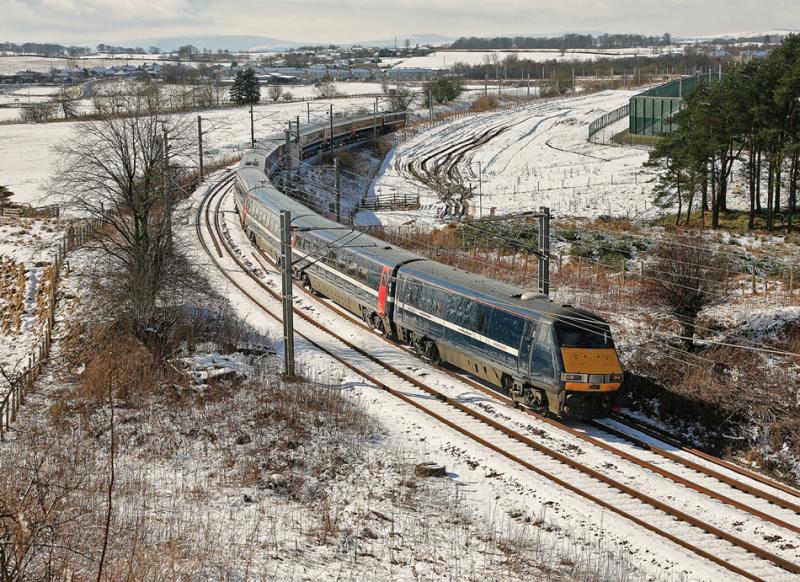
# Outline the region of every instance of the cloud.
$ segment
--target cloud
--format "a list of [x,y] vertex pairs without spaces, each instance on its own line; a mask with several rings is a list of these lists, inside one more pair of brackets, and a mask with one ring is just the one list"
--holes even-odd
[[467,35],[479,36],[553,33],[567,31],[591,31],[690,34],[800,27],[800,4],[795,0],[766,0],[756,3],[739,0],[661,0],[655,3],[636,0],[441,0],[242,0],[234,2],[217,0],[4,0],[3,17],[0,27],[0,40],[72,42],[117,42],[129,38],[150,38],[159,36],[236,34],[265,36],[309,42],[355,41],[431,32],[454,36]]

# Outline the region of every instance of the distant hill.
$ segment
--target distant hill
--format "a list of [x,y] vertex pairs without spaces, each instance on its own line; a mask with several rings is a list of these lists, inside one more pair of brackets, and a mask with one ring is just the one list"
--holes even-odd
[[398,48],[402,48],[407,38],[413,46],[417,44],[438,46],[453,43],[458,37],[448,37],[434,33],[427,33],[425,34],[399,35],[388,39],[373,40],[354,43],[342,43],[342,46],[350,46],[357,45],[382,48],[393,48],[396,42]]
[[[227,49],[234,52],[252,51],[257,52],[281,51],[307,45],[325,45],[330,43],[316,42],[304,42],[290,41],[260,36],[219,35],[221,36],[189,36],[142,39],[131,39],[111,44],[123,46],[148,48],[154,46],[163,51],[174,51],[180,47],[190,44],[200,49]],[[407,37],[412,45],[423,44],[441,45],[448,44],[457,39],[436,34],[411,34],[413,35],[397,36],[397,46],[402,47]],[[395,38],[369,41],[334,43],[346,47],[356,45],[375,47],[393,47],[395,43]]]
[[725,33],[689,36],[680,36],[674,37],[676,41],[682,43],[705,42],[719,39],[723,40],[742,39],[750,39],[755,42],[760,42],[764,36],[770,36],[773,41],[800,31],[787,29],[772,29],[774,30],[756,31],[730,32]]
[[258,36],[219,35],[221,36],[188,36],[141,39],[130,39],[123,42],[112,44],[124,46],[137,46],[147,49],[153,45],[162,51],[176,51],[180,46],[192,45],[202,50],[207,49],[211,50],[224,49],[236,52],[249,51],[279,51],[302,46],[307,43],[282,40],[269,37]]

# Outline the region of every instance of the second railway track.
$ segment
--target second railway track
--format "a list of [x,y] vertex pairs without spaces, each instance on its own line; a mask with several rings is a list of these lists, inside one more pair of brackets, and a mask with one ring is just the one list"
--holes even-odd
[[[793,580],[800,571],[789,549],[776,554],[773,547],[767,550],[752,539],[745,539],[726,528],[695,516],[658,498],[656,492],[644,493],[636,487],[612,477],[544,444],[530,435],[511,427],[504,417],[477,411],[475,406],[427,384],[399,369],[397,361],[412,357],[395,347],[395,353],[376,356],[367,349],[331,331],[304,310],[295,309],[300,319],[296,334],[336,359],[349,369],[408,404],[497,454],[577,495],[730,571],[750,580]],[[280,320],[279,294],[253,273],[253,269],[241,258],[221,227],[220,207],[232,181],[230,176],[211,188],[197,210],[197,234],[209,257],[231,283],[274,319]],[[758,520],[768,529],[790,537],[792,532],[797,532],[796,512],[783,506],[768,512],[718,493],[705,486],[698,486],[684,477],[664,475],[665,470],[621,450],[611,451],[607,443],[583,439],[586,443],[610,453],[656,475],[725,506],[731,515],[741,513]],[[245,277],[258,284],[259,291],[248,290],[240,277]],[[235,274],[222,263],[225,255],[237,265]],[[451,373],[463,386],[478,387],[474,382]],[[493,393],[494,404],[503,404],[501,396]],[[335,309],[326,302],[319,301],[327,309]]]

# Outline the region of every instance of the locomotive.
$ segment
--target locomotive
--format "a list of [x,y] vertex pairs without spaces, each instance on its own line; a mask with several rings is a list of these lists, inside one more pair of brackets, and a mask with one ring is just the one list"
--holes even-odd
[[[276,261],[280,254],[280,210],[289,210],[293,216],[292,261],[293,274],[306,288],[329,298],[391,338],[411,345],[419,354],[437,364],[447,363],[501,388],[515,400],[544,414],[584,419],[605,417],[615,408],[623,374],[608,323],[591,312],[566,305],[556,305],[545,296],[447,266],[354,229],[349,230],[279,191],[266,178],[283,146],[278,144],[246,152],[241,161],[235,180],[235,202],[243,227],[251,241]],[[333,144],[353,138],[352,128],[364,135],[374,132],[373,116],[341,120],[334,125]],[[330,146],[330,131],[313,126],[300,136],[301,147],[316,151]],[[381,119],[382,131],[387,130],[386,119]],[[399,123],[398,115],[387,119]]]

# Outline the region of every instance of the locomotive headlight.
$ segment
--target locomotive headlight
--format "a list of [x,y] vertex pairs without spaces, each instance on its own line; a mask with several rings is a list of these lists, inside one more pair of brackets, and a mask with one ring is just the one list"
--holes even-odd
[[588,374],[578,374],[562,373],[561,377],[563,381],[574,382],[588,382]]
[[608,382],[612,382],[614,383],[623,381],[623,374],[612,374],[608,376]]

